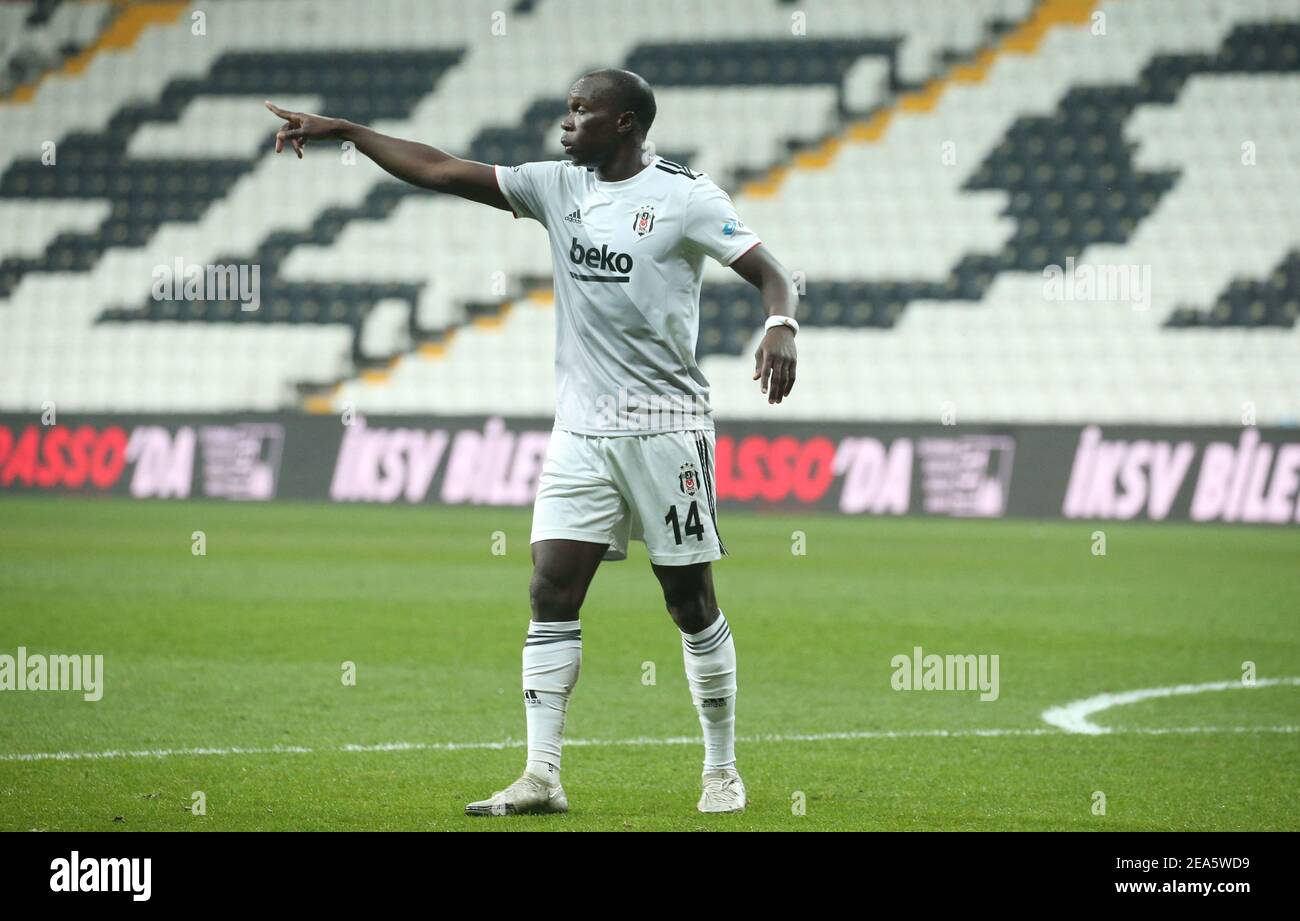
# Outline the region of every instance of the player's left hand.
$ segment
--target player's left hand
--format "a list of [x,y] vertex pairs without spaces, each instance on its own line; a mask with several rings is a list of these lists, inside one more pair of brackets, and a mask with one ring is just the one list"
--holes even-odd
[[775,326],[766,332],[755,354],[756,365],[753,380],[761,380],[761,391],[767,394],[769,404],[780,403],[791,391],[794,385],[797,357],[793,331],[787,326]]

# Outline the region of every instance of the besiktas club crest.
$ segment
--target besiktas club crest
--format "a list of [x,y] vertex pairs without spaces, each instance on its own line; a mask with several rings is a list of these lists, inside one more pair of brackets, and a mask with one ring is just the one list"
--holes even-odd
[[699,476],[693,464],[689,463],[681,465],[679,476],[679,486],[684,495],[690,497],[695,495],[699,488]]
[[634,213],[633,229],[638,237],[644,237],[652,231],[654,224],[655,216],[653,207],[646,205],[637,209]]

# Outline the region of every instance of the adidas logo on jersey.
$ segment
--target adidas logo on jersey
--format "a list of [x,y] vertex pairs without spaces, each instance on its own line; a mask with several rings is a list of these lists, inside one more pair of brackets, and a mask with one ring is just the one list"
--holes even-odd
[[565,216],[564,221],[571,222],[582,226],[582,222],[580,213],[580,209],[575,209],[573,212]]
[[598,249],[584,247],[576,238],[572,238],[569,254],[571,262],[588,268],[620,273],[619,275],[585,275],[570,273],[575,279],[586,281],[611,282],[625,283],[630,280],[628,276],[635,264],[631,255],[610,250],[605,243]]

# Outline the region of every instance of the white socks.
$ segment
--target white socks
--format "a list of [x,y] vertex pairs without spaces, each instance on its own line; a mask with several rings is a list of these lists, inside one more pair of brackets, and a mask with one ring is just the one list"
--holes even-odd
[[578,679],[581,660],[581,632],[579,619],[562,622],[530,622],[522,658],[522,675],[528,739],[528,752],[526,770],[554,784],[559,782],[562,739],[569,697]]
[[684,665],[693,700],[698,712],[705,742],[704,772],[735,767],[734,741],[735,735],[736,657],[733,640],[725,617],[719,610],[719,616],[713,624],[696,634],[682,634]]
[[[528,740],[527,771],[553,784],[559,782],[563,733],[569,698],[579,676],[581,660],[581,629],[579,620],[560,622],[530,622],[521,660]],[[735,735],[736,658],[735,646],[725,617],[721,612],[714,623],[697,634],[682,634],[683,654],[686,675],[705,739],[704,771],[735,767],[734,739]]]

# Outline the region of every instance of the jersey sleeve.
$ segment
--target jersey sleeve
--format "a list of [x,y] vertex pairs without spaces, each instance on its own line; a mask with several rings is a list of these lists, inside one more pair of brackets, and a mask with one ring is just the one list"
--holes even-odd
[[728,194],[707,178],[702,177],[693,184],[688,201],[684,235],[693,245],[724,266],[729,266],[738,258],[762,241],[757,234],[741,221]]
[[494,169],[498,185],[516,217],[531,218],[547,226],[547,203],[556,201],[562,181],[561,171],[566,167],[562,161],[536,161],[513,166],[496,165]]

